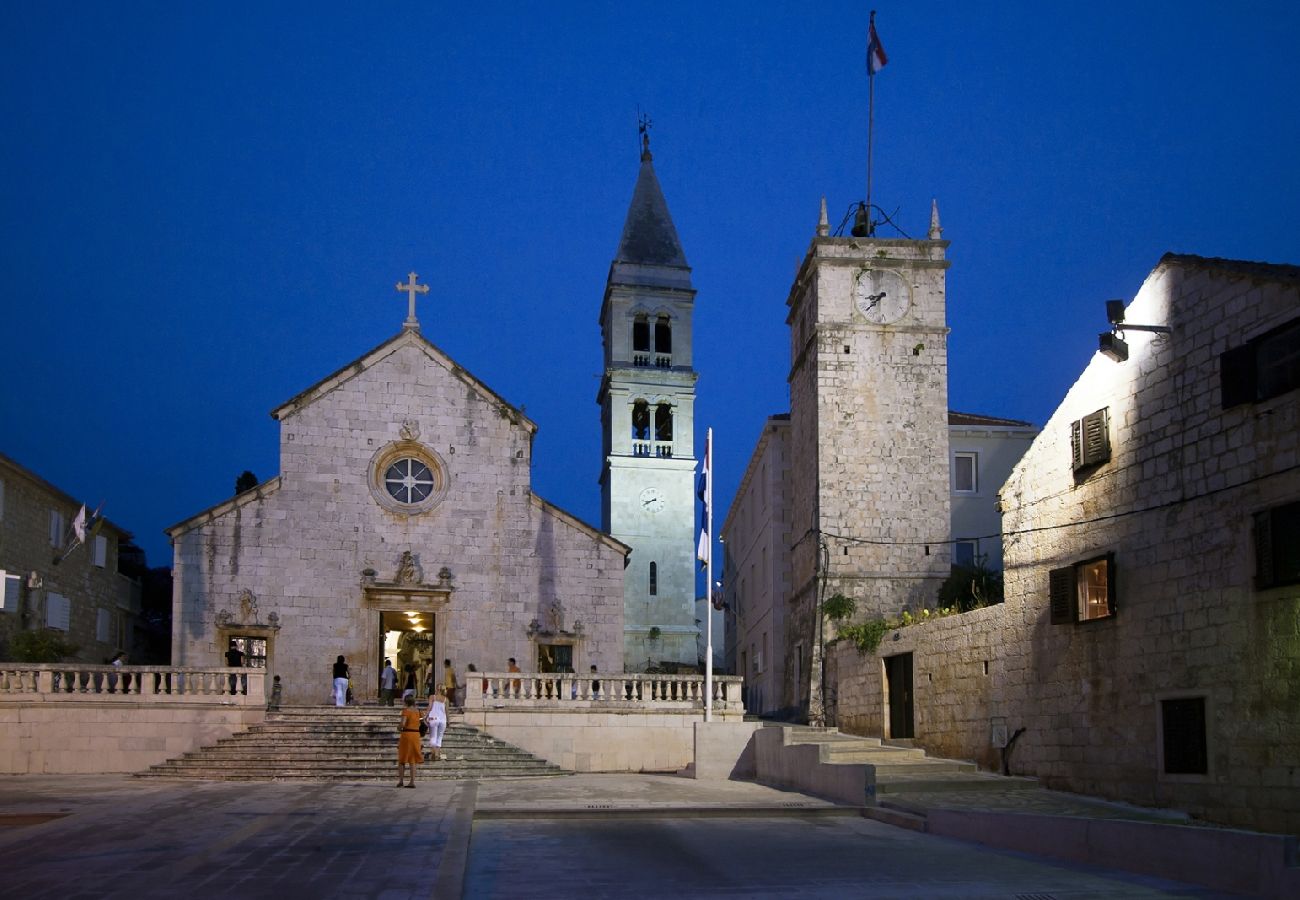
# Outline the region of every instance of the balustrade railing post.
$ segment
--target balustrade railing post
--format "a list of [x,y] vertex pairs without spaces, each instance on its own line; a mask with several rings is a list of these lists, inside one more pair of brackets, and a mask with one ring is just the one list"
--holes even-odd
[[37,672],[36,685],[36,689],[39,694],[50,694],[54,692],[53,683],[53,671],[46,669]]

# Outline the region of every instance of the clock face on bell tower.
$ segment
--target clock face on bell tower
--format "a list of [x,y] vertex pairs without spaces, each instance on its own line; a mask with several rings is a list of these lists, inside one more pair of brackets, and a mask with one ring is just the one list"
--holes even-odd
[[903,318],[911,305],[910,286],[897,272],[889,269],[871,269],[865,268],[858,271],[854,280],[854,303],[857,310],[866,320],[875,324],[891,324]]

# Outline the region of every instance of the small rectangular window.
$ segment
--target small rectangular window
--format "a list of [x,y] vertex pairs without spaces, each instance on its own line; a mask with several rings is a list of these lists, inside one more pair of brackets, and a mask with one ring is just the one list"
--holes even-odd
[[1300,318],[1255,338],[1241,346],[1230,349],[1220,356],[1221,403],[1224,410],[1241,404],[1269,399],[1300,387]]
[[977,493],[977,454],[972,452],[956,452],[953,459],[953,490],[957,493]]
[[102,568],[106,567],[107,557],[107,548],[108,542],[106,537],[102,535],[95,535],[92,547],[92,558],[94,566]]
[[49,538],[51,546],[57,549],[62,549],[65,530],[65,523],[63,513],[58,510],[51,510],[49,521]]
[[18,612],[21,598],[22,576],[0,570],[0,612]]
[[55,593],[48,593],[46,600],[46,626],[57,630],[68,631],[70,626],[70,601],[65,597]]
[[1208,754],[1204,696],[1161,700],[1161,709],[1163,771],[1167,774],[1208,774]]
[[1071,444],[1073,469],[1078,470],[1098,465],[1110,459],[1110,445],[1107,408],[1103,408],[1073,422],[1071,428]]
[[973,540],[959,540],[954,542],[952,564],[964,568],[974,568],[977,554],[978,542]]
[[98,642],[105,643],[109,642],[113,632],[112,625],[112,613],[108,610],[101,608],[97,610],[96,633],[96,639]]
[[1256,588],[1263,589],[1300,583],[1300,502],[1295,502],[1259,512],[1254,515],[1254,535],[1256,555]]
[[1079,564],[1076,568],[1076,578],[1078,602],[1078,620],[1083,621],[1107,617],[1112,614],[1110,590],[1110,562],[1108,557]]

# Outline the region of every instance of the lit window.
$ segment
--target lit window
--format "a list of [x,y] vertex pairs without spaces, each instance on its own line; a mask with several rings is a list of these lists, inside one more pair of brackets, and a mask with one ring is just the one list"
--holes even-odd
[[1254,515],[1254,533],[1256,556],[1256,587],[1261,589],[1300,583],[1300,501],[1258,512]]
[[977,454],[972,452],[959,452],[954,454],[953,465],[953,473],[954,491],[958,493],[977,493]]
[[1113,553],[1049,572],[1049,592],[1052,624],[1060,624],[1108,618],[1116,613],[1115,568]]

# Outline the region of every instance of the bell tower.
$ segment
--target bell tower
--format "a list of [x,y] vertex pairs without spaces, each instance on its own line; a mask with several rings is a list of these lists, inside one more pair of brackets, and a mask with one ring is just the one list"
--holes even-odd
[[932,209],[928,239],[829,235],[824,200],[820,222],[787,299],[791,346],[790,374],[792,486],[792,610],[787,644],[815,642],[817,601],[841,593],[857,600],[856,618],[887,617],[933,605],[939,586],[950,572],[950,510],[947,409],[946,249],[935,205]]
[[597,398],[602,417],[602,529],[633,548],[625,570],[624,666],[627,671],[643,671],[649,664],[696,664],[698,628],[694,622],[695,568],[693,535],[695,524],[693,425],[696,374],[692,359],[692,314],[695,295],[688,266],[652,164],[648,136],[643,129],[640,169],[616,255],[610,267],[600,317],[604,355],[604,373]]

